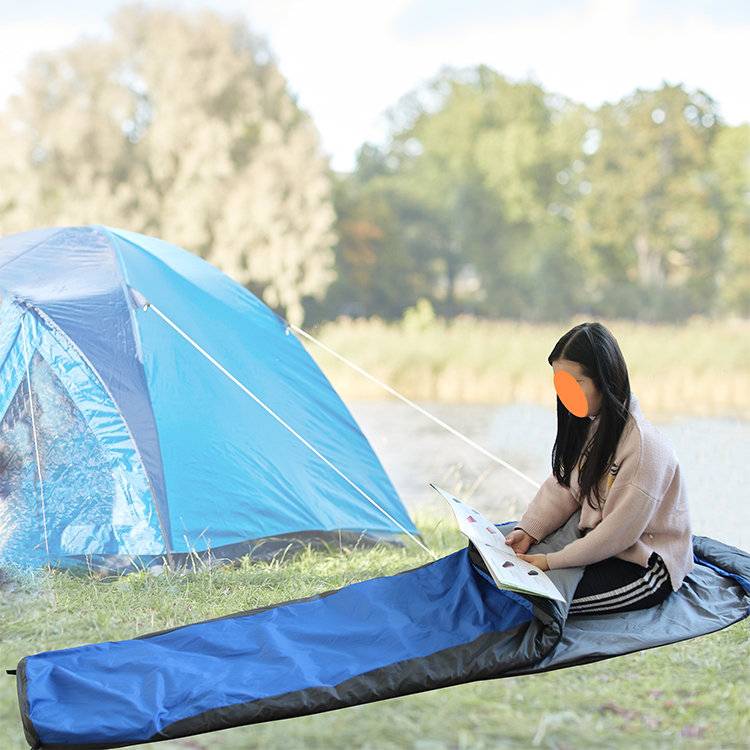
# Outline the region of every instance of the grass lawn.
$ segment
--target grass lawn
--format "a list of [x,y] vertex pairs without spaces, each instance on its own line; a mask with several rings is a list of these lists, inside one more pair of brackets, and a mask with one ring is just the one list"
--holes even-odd
[[[411,748],[426,750],[456,748],[577,748],[639,750],[650,748],[747,748],[750,734],[750,622],[746,620],[723,631],[681,643],[553,673],[475,683],[333,712],[142,746],[162,750],[230,750],[314,748],[324,750]],[[430,561],[426,553],[413,544],[405,549],[307,551],[271,564],[254,563],[187,574],[136,574],[114,579],[55,571],[30,574],[0,573],[0,669],[11,669],[27,654],[105,640],[124,639],[152,631],[305,596],[369,578],[392,574]],[[0,750],[26,749],[16,702],[14,678],[0,675]],[[463,546],[463,539],[449,521],[416,518],[426,543],[441,556]]]

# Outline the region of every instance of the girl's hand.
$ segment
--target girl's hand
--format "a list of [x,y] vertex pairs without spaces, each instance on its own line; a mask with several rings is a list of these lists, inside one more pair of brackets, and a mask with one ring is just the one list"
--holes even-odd
[[549,571],[549,566],[547,562],[547,558],[545,554],[532,554],[534,555],[517,554],[517,557],[533,565],[543,571]]
[[505,544],[510,546],[517,555],[520,554],[526,553],[531,544],[536,541],[526,532],[520,529],[518,529],[513,531],[505,537]]

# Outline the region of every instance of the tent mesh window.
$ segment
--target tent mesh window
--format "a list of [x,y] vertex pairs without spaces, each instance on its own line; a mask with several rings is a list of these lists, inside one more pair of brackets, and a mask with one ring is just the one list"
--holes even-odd
[[26,377],[22,380],[0,424],[0,554],[23,564],[44,564],[47,560],[47,548],[64,554],[85,555],[93,543],[98,548],[117,553],[117,543],[113,537],[111,519],[117,493],[117,486],[102,447],[62,383],[39,353],[35,352],[30,363],[31,397]]

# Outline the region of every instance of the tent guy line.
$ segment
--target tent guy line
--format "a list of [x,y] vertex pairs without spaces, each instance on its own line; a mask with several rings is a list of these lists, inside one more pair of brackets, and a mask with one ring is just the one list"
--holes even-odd
[[452,427],[379,380],[355,364],[295,325],[287,323],[290,329],[313,342],[355,370],[369,379],[388,392],[396,397],[477,450],[487,457],[508,469],[538,489],[541,485],[514,467],[476,443]]
[[433,552],[417,537],[410,532],[356,484],[344,474],[303,437],[297,432],[209,354],[168,317],[154,305],[147,301],[143,307],[144,311],[152,310],[177,332],[209,361],[248,395],[271,416],[299,440],[320,459],[408,536],[437,561],[438,556]]

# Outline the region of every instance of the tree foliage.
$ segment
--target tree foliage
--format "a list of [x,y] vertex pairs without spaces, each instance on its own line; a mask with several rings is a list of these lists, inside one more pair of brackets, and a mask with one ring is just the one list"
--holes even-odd
[[283,309],[291,320],[302,322],[302,297],[322,295],[333,278],[332,227],[334,220],[329,169],[320,151],[317,132],[309,116],[299,109],[264,45],[240,22],[231,22],[211,12],[192,15],[133,6],[124,8],[114,17],[112,41],[83,41],[67,49],[37,56],[26,72],[24,92],[10,102],[0,121],[0,230],[4,234],[40,226],[100,223],[154,234],[201,255],[261,295],[273,307]]
[[511,82],[485,65],[463,70],[447,69],[397,103],[390,112],[392,136],[385,146],[362,145],[355,172],[332,179],[311,118],[298,108],[267,49],[244,25],[210,13],[190,15],[132,5],[115,15],[111,41],[84,40],[67,49],[37,56],[26,72],[24,90],[0,114],[0,234],[41,226],[98,223],[154,234],[197,253],[235,277],[296,323],[346,315],[397,318],[423,298],[448,318],[465,311],[488,316],[552,321],[580,313],[651,320],[682,320],[692,315],[750,315],[750,257],[748,217],[749,126],[727,127],[708,94],[665,84],[656,91],[640,91],[595,111],[528,81]]
[[718,312],[738,314],[744,317],[750,317],[750,139],[750,125],[746,124],[738,127],[721,129],[712,145],[710,168],[715,206],[720,216],[720,235],[724,256],[717,279],[720,292]]
[[615,105],[604,105],[597,113],[593,132],[602,144],[583,158],[585,166],[580,175],[570,174],[569,185],[577,199],[573,205],[580,228],[575,238],[588,262],[588,280],[598,307],[607,315],[632,315],[634,310],[649,318],[683,318],[695,312],[706,312],[713,309],[717,292],[716,277],[723,260],[720,213],[715,208],[717,185],[710,167],[710,148],[718,130],[710,98],[699,92],[690,97],[681,87],[664,86],[656,92],[639,91]]
[[[562,96],[549,95],[534,82],[513,83],[483,66],[466,70],[444,70],[436,79],[404,98],[391,112],[392,134],[387,147],[363,147],[357,169],[340,187],[337,196],[340,242],[337,249],[338,289],[344,288],[359,301],[359,313],[398,316],[420,296],[428,298],[438,311],[449,316],[464,310],[495,316],[550,320],[581,313],[655,320],[680,320],[694,314],[748,313],[748,284],[747,127],[731,128],[722,123],[708,94],[665,84],[657,91],[642,91],[593,111]],[[354,246],[368,251],[357,256],[375,274],[356,278],[350,263]],[[377,304],[370,293],[386,285],[393,295],[388,305]],[[335,315],[341,294],[329,298],[328,316]],[[370,240],[363,244],[361,232],[366,227]],[[355,224],[341,217],[357,215]]]

